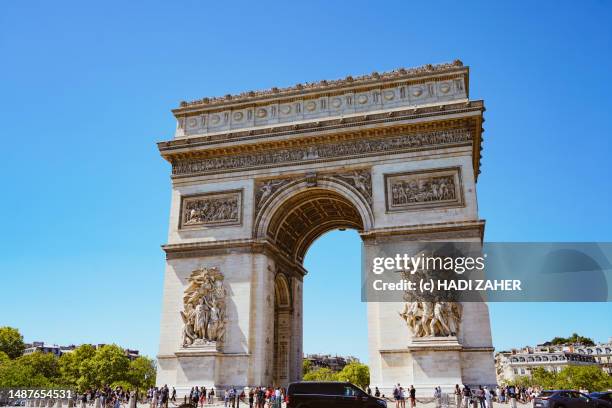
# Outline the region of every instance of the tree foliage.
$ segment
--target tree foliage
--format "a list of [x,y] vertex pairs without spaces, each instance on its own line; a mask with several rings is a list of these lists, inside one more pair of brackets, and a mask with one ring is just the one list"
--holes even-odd
[[326,367],[321,367],[310,371],[303,376],[303,381],[338,381],[337,374],[339,374]]
[[43,353],[39,351],[19,357],[16,361],[19,365],[29,369],[33,372],[44,377],[52,384],[58,384],[60,381],[59,359],[55,355],[48,353]]
[[581,336],[574,332],[572,335],[566,338],[562,337],[555,337],[550,341],[543,344],[546,345],[562,345],[577,344],[581,344],[587,346],[593,346],[595,345],[594,341],[590,338]]
[[353,362],[346,365],[343,370],[338,373],[337,377],[339,381],[347,381],[352,383],[364,389],[369,385],[370,381],[370,375],[369,368],[367,365],[357,362]]
[[18,359],[11,360],[9,359],[0,363],[0,388],[19,388],[50,387],[54,385],[50,380],[34,370],[33,366],[24,364]]
[[612,388],[612,377],[606,373],[597,366],[592,365],[590,366],[569,366],[565,367],[559,372],[552,372],[540,367],[533,370],[531,376],[518,376],[511,382],[515,385],[524,386],[537,386],[543,389],[586,389],[590,391],[603,391]]
[[303,360],[303,381],[348,381],[364,389],[369,385],[370,375],[368,366],[362,363],[354,362],[347,364],[339,373],[325,367],[317,367],[313,368],[311,362],[307,360]]
[[121,385],[125,388],[136,388],[145,389],[154,385],[156,371],[155,362],[147,357],[141,356],[130,362],[123,349],[116,345],[106,345],[97,349],[90,345],[82,345],[58,358],[54,354],[37,352],[11,359],[5,351],[0,351],[0,388],[19,387],[69,387],[83,391],[87,389],[104,385]]
[[603,391],[612,388],[612,377],[608,374],[604,372],[597,366],[567,366],[557,376],[557,384],[558,388],[571,389],[586,389],[590,391]]
[[303,377],[305,375],[312,370],[312,363],[310,360],[304,359],[303,360],[302,369],[302,373]]
[[23,336],[20,334],[19,330],[8,326],[0,327],[0,351],[6,353],[10,359],[15,359],[20,357],[25,349],[25,344],[23,340]]
[[113,382],[120,381],[127,379],[130,362],[122,349],[116,345],[105,345],[98,349],[93,357],[89,361],[88,367],[94,374],[94,386],[99,387],[105,384],[112,384]]
[[153,360],[143,356],[141,356],[130,362],[129,370],[129,380],[132,385],[141,389],[147,389],[155,385],[156,375],[156,366]]
[[10,359],[9,357],[5,352],[1,351],[0,352],[0,365],[9,361],[10,361]]

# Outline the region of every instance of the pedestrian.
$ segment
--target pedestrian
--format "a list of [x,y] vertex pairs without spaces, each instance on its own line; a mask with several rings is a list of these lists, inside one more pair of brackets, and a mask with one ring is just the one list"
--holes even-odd
[[485,404],[486,408],[493,408],[492,401],[492,394],[488,388],[485,385],[484,390]]
[[508,387],[508,398],[510,401],[510,407],[515,408],[516,408],[516,388],[513,386],[515,385],[512,385]]
[[410,397],[410,406],[411,408],[415,408],[416,406],[416,390],[412,384],[410,387],[409,393]]
[[400,400],[402,399],[402,388],[398,382],[397,384],[394,388],[393,386],[393,398],[395,401],[395,408],[400,408],[400,404],[401,404]]
[[375,389],[374,396],[376,397],[380,397],[381,393],[380,395],[380,391],[378,387],[375,387]]
[[400,408],[402,393],[401,387],[399,383],[394,387],[393,392],[393,397],[395,401],[395,406],[396,408]]
[[434,390],[434,395],[433,395],[435,402],[435,404],[436,408],[441,408],[441,400],[442,394],[441,389],[438,385]]
[[471,397],[471,391],[469,387],[470,386],[464,385],[462,390],[463,404],[462,408],[469,408],[470,401]]
[[486,408],[485,403],[485,394],[482,385],[480,385],[478,390],[477,391],[477,396],[480,407],[481,408]]
[[458,384],[456,384],[455,387],[454,392],[455,404],[456,408],[460,408],[461,406],[461,390]]

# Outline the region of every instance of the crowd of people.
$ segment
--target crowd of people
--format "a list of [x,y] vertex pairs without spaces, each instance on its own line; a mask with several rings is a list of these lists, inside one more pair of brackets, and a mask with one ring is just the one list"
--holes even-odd
[[81,408],[86,408],[89,406],[94,406],[94,408],[121,408],[121,405],[128,405],[133,398],[133,403],[138,398],[136,393],[119,386],[115,388],[111,388],[110,386],[104,386],[102,387],[88,390],[81,394],[77,395]]
[[147,401],[151,408],[168,408],[169,401],[172,405],[189,404],[196,407],[203,407],[206,405],[217,404],[221,402],[228,408],[238,408],[241,404],[250,408],[280,408],[286,399],[286,388],[256,387],[246,390],[233,387],[219,392],[213,387],[192,387],[189,393],[177,402],[176,391],[174,386],[170,392],[167,386],[160,388],[152,388],[147,391]]
[[173,387],[171,392],[166,384],[165,386],[159,387],[155,387],[148,389],[146,395],[147,401],[150,405],[151,408],[168,408],[169,401],[176,403],[176,391],[174,387]]
[[499,403],[510,404],[511,408],[516,408],[517,403],[526,404],[531,402],[538,394],[541,390],[536,387],[521,387],[512,385],[498,386],[494,388],[490,388],[486,386],[481,386],[471,389],[466,384],[462,387],[456,385],[454,390],[455,404],[458,408],[491,408],[494,401]]
[[[541,389],[534,387],[521,387],[512,385],[492,387],[482,386],[471,388],[467,385],[460,386],[457,384],[454,390],[454,400],[453,402],[450,395],[443,393],[441,387],[435,387],[433,393],[433,401],[436,407],[446,406],[454,404],[457,408],[492,408],[494,402],[509,404],[511,408],[516,408],[518,403],[525,404],[530,403],[539,393]],[[399,383],[393,388],[392,402],[394,402],[396,408],[405,408],[407,401],[410,408],[415,408],[418,402],[425,404],[432,402],[432,399],[416,399],[416,389],[412,386],[404,388]],[[377,387],[375,396],[381,397]],[[369,386],[367,392],[371,394]],[[383,394],[381,398],[386,398]]]
[[[417,399],[415,386],[402,387],[399,383],[394,387],[391,400],[380,392],[379,388],[375,386],[374,393],[369,386],[365,389],[368,394],[394,402],[396,408],[406,408],[406,403],[411,408],[416,408],[418,402],[424,404],[432,402],[438,407],[454,404],[457,408],[492,408],[494,402],[509,404],[511,408],[516,408],[518,403],[525,404],[530,403],[538,394],[541,390],[536,387],[521,387],[512,385],[492,387],[480,386],[471,388],[467,385],[455,385],[454,395],[444,394],[440,386],[434,388],[433,399]],[[168,408],[170,402],[174,406],[188,403],[197,408],[222,402],[226,408],[238,408],[242,405],[251,408],[281,408],[286,400],[286,389],[260,386],[245,389],[232,387],[222,391],[218,391],[214,388],[200,387],[192,387],[188,395],[177,401],[176,392],[174,386],[171,390],[166,386],[148,389],[146,393],[146,402],[153,408]],[[128,401],[135,396],[119,387],[114,390],[106,387],[100,390],[90,390],[85,395],[83,404],[96,398],[100,398],[103,408],[121,408],[120,405]],[[84,404],[81,408],[86,408]]]
[[398,383],[393,390],[393,398],[396,404],[396,408],[405,408],[407,399],[410,404],[410,408],[416,407],[416,390],[412,384],[409,388],[404,388]]

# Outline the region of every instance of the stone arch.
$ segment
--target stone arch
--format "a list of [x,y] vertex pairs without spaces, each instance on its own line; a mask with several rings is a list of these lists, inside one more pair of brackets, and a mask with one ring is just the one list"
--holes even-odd
[[324,233],[337,228],[351,228],[363,232],[373,228],[374,218],[370,203],[371,198],[364,192],[337,176],[319,176],[314,179],[306,177],[287,183],[265,199],[257,213],[254,228],[254,234],[256,238],[268,240],[280,248],[290,260],[301,264],[308,249],[313,242]]
[[[376,254],[388,241],[414,249],[421,242],[452,240],[482,242],[485,222],[478,217],[476,186],[480,164],[484,102],[468,100],[469,68],[453,63],[310,85],[272,92],[259,91],[228,98],[208,98],[181,106],[173,111],[179,124],[174,139],[158,143],[161,154],[172,166],[172,203],[166,257],[166,267],[157,382],[176,385],[180,397],[196,383],[221,389],[231,386],[282,385],[301,379],[303,351],[304,254],[315,240],[330,229],[358,229],[364,242],[362,249],[364,259]],[[367,314],[371,384],[388,394],[395,383],[413,383],[419,391],[431,384],[494,384],[495,373],[487,304],[467,303],[462,311],[462,335],[452,339],[421,338],[403,323],[396,302],[370,302]],[[223,342],[202,348],[179,346],[184,324],[180,300],[193,265],[218,266],[227,286],[227,326]],[[450,188],[452,178],[455,190],[446,200],[439,193],[440,182]]]

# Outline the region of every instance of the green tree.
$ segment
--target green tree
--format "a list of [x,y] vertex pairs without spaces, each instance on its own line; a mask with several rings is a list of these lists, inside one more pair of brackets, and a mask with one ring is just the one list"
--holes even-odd
[[612,377],[603,371],[597,366],[568,366],[559,371],[558,378],[556,385],[558,388],[573,389],[586,389],[590,391],[603,391],[612,388]]
[[304,376],[309,372],[312,370],[312,363],[310,360],[304,359],[303,358],[302,369],[302,376]]
[[35,372],[32,366],[23,364],[18,359],[6,361],[0,365],[0,388],[16,388],[39,387],[45,388],[54,385],[47,378],[40,374]]
[[5,327],[0,327],[0,350],[8,355],[12,359],[20,357],[25,349],[25,344],[23,340],[23,336],[20,334],[19,330],[8,326],[3,326]]
[[555,337],[549,342],[543,343],[546,345],[562,345],[577,344],[581,344],[587,346],[593,346],[595,345],[594,341],[590,338],[581,336],[574,332],[571,336],[566,338],[562,337]]
[[523,387],[528,387],[533,385],[533,378],[527,375],[519,375],[514,377],[515,378],[511,381],[507,381],[507,385],[513,385]]
[[156,367],[155,363],[152,359],[142,356],[137,358],[130,362],[128,375],[129,381],[132,387],[137,387],[141,389],[147,389],[155,385],[156,373]]
[[370,375],[369,368],[367,365],[357,362],[353,362],[346,365],[337,375],[338,380],[343,381],[347,381],[352,383],[364,389],[369,385],[370,381]]
[[130,362],[123,349],[118,346],[113,344],[100,347],[92,358],[84,362],[82,368],[87,370],[91,370],[94,374],[94,383],[91,385],[100,386],[107,384],[109,385],[118,381],[123,381],[127,379]]
[[532,380],[530,385],[537,385],[545,389],[550,389],[555,388],[558,381],[557,372],[548,371],[541,367],[538,367],[534,369],[533,368],[531,378]]
[[52,384],[59,384],[60,378],[59,359],[54,354],[37,351],[33,353],[19,357],[16,361],[24,367],[30,368],[32,372],[45,378]]
[[10,361],[10,359],[8,355],[5,352],[1,351],[0,352],[0,365],[1,365]]
[[81,392],[94,385],[95,380],[95,376],[86,362],[93,358],[96,353],[96,349],[90,345],[81,345],[71,352],[63,354],[60,358],[58,363],[61,376],[62,385],[77,387]]
[[337,373],[326,367],[322,367],[309,371],[303,378],[304,381],[338,381]]

